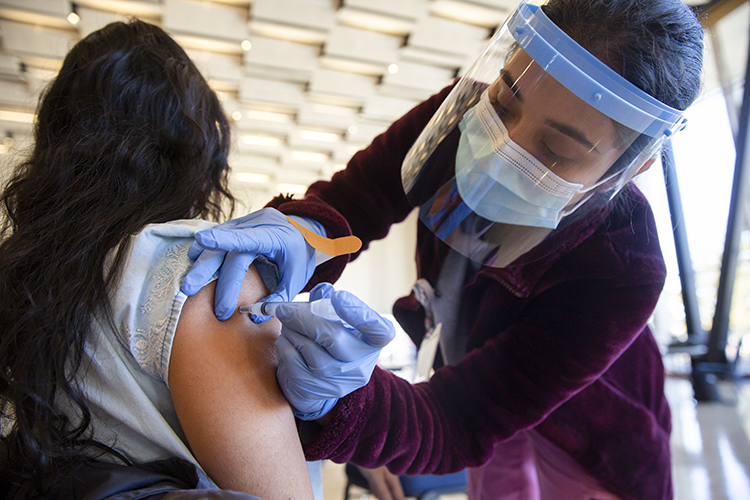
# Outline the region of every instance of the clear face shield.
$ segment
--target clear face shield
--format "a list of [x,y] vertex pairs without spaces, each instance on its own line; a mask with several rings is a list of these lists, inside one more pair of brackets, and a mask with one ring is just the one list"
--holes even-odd
[[552,232],[566,226],[589,208],[607,202],[650,163],[666,138],[684,126],[683,113],[666,105],[634,86],[584,49],[554,24],[538,6],[522,3],[496,34],[464,77],[457,83],[409,151],[401,167],[404,190],[414,205],[420,205],[420,219],[446,244],[483,265],[503,267],[538,244]]

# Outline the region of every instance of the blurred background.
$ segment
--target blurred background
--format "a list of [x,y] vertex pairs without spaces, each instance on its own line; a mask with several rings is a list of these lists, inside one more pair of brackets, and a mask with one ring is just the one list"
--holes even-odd
[[[518,2],[514,0],[76,0],[0,0],[0,181],[31,144],[34,111],[41,91],[55,74],[69,48],[80,38],[112,21],[137,17],[164,27],[185,48],[217,92],[233,125],[231,188],[240,200],[239,214],[258,209],[278,193],[301,195],[309,184],[344,168],[348,159],[405,112],[464,73],[489,38]],[[750,4],[744,0],[690,1],[706,28],[705,77],[702,97],[688,112],[688,127],[672,141],[674,169],[652,168],[637,181],[653,205],[669,276],[652,323],[663,350],[675,418],[675,472],[677,499],[750,499],[750,395],[743,384],[750,371],[750,204],[744,154],[747,114],[743,107],[750,27]],[[417,223],[414,214],[347,268],[337,287],[352,291],[381,313],[389,315],[394,299],[409,293],[416,276],[413,260]],[[381,365],[408,375],[415,348],[403,334],[384,354]],[[715,425],[728,426],[722,435]],[[336,491],[342,471],[337,468]]]

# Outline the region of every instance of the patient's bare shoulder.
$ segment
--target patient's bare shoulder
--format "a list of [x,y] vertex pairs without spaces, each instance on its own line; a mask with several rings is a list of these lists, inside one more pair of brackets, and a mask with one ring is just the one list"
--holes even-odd
[[[175,409],[192,451],[201,465],[220,487],[250,493],[264,499],[312,498],[312,493],[306,466],[291,411],[278,386],[275,375],[277,361],[274,343],[279,333],[280,324],[274,319],[260,324],[253,323],[248,316],[237,312],[225,322],[218,321],[213,313],[215,281],[186,301],[177,327],[170,360],[169,383]],[[252,265],[243,283],[240,304],[251,304],[269,293]]]

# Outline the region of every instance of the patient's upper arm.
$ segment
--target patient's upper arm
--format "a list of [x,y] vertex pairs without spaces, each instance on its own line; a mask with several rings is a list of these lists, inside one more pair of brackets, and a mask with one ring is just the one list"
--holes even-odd
[[[266,500],[312,498],[310,482],[290,407],[281,393],[276,381],[276,353],[274,343],[280,326],[275,319],[259,324],[253,324],[248,315],[236,313],[225,322],[217,321],[213,312],[215,281],[186,301],[177,326],[169,367],[169,383],[176,412],[193,453],[206,472],[221,488],[250,493]],[[252,265],[243,284],[240,304],[251,304],[268,293]]]

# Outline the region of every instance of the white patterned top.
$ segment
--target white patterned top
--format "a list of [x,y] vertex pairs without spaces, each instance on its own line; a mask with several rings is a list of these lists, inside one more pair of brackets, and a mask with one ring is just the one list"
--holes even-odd
[[187,447],[187,442],[178,421],[167,384],[170,355],[177,323],[186,297],[179,289],[182,279],[193,263],[186,255],[197,231],[213,227],[213,223],[196,220],[183,220],[169,223],[149,225],[125,243],[130,245],[119,284],[113,292],[111,300],[113,326],[99,320],[87,341],[81,384],[89,400],[95,439],[110,446],[135,461],[152,461],[176,456],[197,463]]

